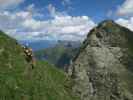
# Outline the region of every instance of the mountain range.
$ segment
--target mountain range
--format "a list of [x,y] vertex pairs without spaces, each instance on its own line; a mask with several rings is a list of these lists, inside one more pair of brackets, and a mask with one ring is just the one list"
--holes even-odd
[[[0,31],[0,99],[3,100],[133,100],[133,41],[133,32],[128,29],[117,24],[111,20],[105,20],[98,25],[88,33],[87,37],[81,45],[81,46],[76,49],[76,53],[68,50],[63,49],[59,55],[68,52],[70,52],[75,55],[71,57],[71,63],[67,64],[68,68],[67,73],[57,68],[49,62],[42,60],[37,59],[36,64],[33,68],[26,60],[22,47],[16,40],[9,37],[4,32]],[[62,64],[64,56],[59,61]],[[65,47],[60,45],[57,49]],[[71,47],[71,44],[66,46]],[[55,50],[54,54],[55,53],[59,50]],[[53,53],[50,57],[52,58]]]
[[43,60],[43,61],[47,61],[52,64],[53,64],[58,68],[64,69],[67,68],[71,61],[76,55],[78,51],[81,44],[79,41],[58,41],[58,42],[55,46],[43,49],[44,50],[38,50],[34,52],[36,59]]

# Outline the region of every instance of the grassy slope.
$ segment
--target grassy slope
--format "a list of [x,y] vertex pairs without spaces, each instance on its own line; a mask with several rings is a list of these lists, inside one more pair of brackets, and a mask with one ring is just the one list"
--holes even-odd
[[[50,66],[48,63],[44,62],[38,62],[38,69],[33,72],[36,73],[43,75],[41,76],[37,75],[37,74],[33,76],[35,79],[34,84],[36,84],[35,87],[36,85],[40,87],[37,88],[39,89],[35,88],[40,91],[41,92],[39,92],[35,90],[34,91],[35,96],[41,99],[42,98],[44,98],[44,100],[77,100],[77,98],[73,97],[73,95],[71,93],[71,89],[67,87],[71,84],[69,83],[68,83],[66,75],[64,75],[64,73],[55,68]],[[41,96],[40,96],[41,94],[46,94]],[[44,65],[46,66],[41,66]],[[40,78],[40,82],[39,80]]]
[[32,70],[30,65],[25,61],[24,54],[20,46],[16,44],[16,41],[5,35],[4,34],[3,32],[0,32],[0,100],[77,100],[77,98],[73,97],[72,93],[68,91],[71,91],[71,88],[69,88],[71,81],[69,84],[69,81],[66,81],[67,79],[66,75],[61,71],[57,70],[57,69],[46,62],[37,62],[37,63],[36,67]]

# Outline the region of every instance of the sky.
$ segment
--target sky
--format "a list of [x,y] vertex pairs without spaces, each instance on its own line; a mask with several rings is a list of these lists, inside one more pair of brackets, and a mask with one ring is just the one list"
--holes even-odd
[[117,23],[128,28],[133,31],[133,0],[0,0],[0,30],[2,30],[12,37],[20,41],[29,40],[34,40],[32,41],[41,40],[67,40],[80,41],[84,40],[89,31],[96,26],[102,21],[107,19],[111,19],[115,21]]

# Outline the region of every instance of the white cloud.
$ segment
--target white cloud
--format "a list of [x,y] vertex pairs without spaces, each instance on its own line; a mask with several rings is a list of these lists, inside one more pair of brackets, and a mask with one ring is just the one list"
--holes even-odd
[[73,37],[73,40],[80,40],[84,39],[87,34],[91,28],[92,29],[96,24],[87,16],[79,16],[75,17],[69,16],[57,16],[52,19],[46,20],[42,20],[42,21],[34,19],[30,14],[29,12],[25,11],[23,11],[15,13],[11,13],[7,11],[3,12],[5,13],[0,13],[0,29],[1,29],[7,32],[9,35],[14,37],[19,40],[24,39],[47,39],[45,38],[54,39],[62,39],[71,40]]
[[124,15],[128,16],[133,15],[133,0],[125,0],[123,4],[122,5],[118,7],[117,14],[118,15]]
[[71,0],[62,0],[62,5],[67,6],[65,5],[70,5],[72,3]]
[[0,0],[0,8],[7,8],[8,7],[15,6],[25,1],[23,0]]
[[129,29],[133,31],[133,17],[132,17],[128,19],[121,18],[117,19],[116,22],[121,25],[128,28]]
[[23,11],[15,13],[16,16],[21,18],[21,17],[25,19],[31,18],[32,17],[32,13],[31,13],[27,11]]
[[47,8],[48,10],[51,16],[51,17],[62,16],[66,15],[68,14],[64,11],[65,12],[58,12],[54,5],[50,4],[47,6]]
[[47,7],[49,12],[51,16],[53,16],[57,15],[56,8],[51,4],[50,3]]
[[64,37],[68,37],[66,39],[70,40],[70,35],[72,39],[72,37],[76,40],[80,38],[80,40],[84,39],[87,34],[91,28],[92,29],[95,25],[95,24],[91,19],[86,16],[80,16],[76,17],[68,16],[56,16],[55,18],[50,20],[44,21],[38,21],[34,19],[29,20],[25,20],[23,23],[23,27],[27,28],[29,31],[34,32],[38,32],[38,34],[33,38],[37,38],[39,37],[40,39],[40,35],[43,39],[46,35],[46,34],[52,36],[54,39],[59,38],[64,39]]
[[7,34],[19,40],[27,40],[34,39],[32,40],[45,39],[54,39],[73,40],[83,40],[86,36],[90,29],[91,29],[96,26],[95,22],[92,20],[87,16],[71,16],[63,12],[58,12],[55,7],[51,4],[49,4],[47,8],[48,8],[49,12],[52,17],[52,19],[39,20],[35,19],[35,16],[38,16],[38,12],[35,11],[35,6],[34,4],[30,4],[25,10],[17,12],[1,11],[0,12],[0,30],[7,32]]
[[30,12],[33,12],[35,5],[34,4],[30,4],[26,9]]
[[39,21],[37,21],[33,19],[26,19],[22,24],[23,26],[30,29],[35,30],[41,27],[41,22]]

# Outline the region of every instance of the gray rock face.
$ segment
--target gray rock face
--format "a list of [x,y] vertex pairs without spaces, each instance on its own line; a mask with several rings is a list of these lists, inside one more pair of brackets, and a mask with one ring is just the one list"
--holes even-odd
[[[73,62],[69,68],[69,74],[72,78],[74,82],[73,87],[72,85],[73,92],[80,96],[81,100],[133,100],[133,90],[132,92],[133,87],[131,86],[133,83],[133,73],[131,68],[133,67],[133,61],[130,56],[132,55],[131,47],[130,42],[129,40],[132,35],[129,34],[133,34],[132,32],[118,25],[111,21],[106,21],[102,23],[97,27],[90,32],[87,38],[84,42],[79,53],[75,58]],[[130,60],[130,64],[129,66],[129,62]]]

